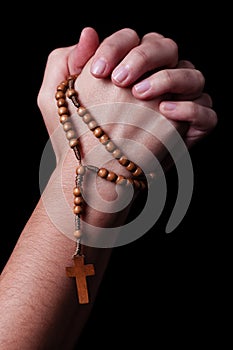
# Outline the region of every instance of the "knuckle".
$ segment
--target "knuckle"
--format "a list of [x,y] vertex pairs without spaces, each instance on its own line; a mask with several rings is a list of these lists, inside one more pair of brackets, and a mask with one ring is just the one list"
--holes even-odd
[[137,46],[139,47],[134,48],[134,50],[133,50],[135,55],[139,57],[143,64],[147,64],[149,62],[149,58],[150,58],[148,54],[147,55],[147,51],[142,48],[142,46]]
[[48,63],[50,63],[54,61],[55,60],[59,59],[61,56],[63,59],[63,54],[65,50],[65,48],[57,48],[55,49],[49,53],[47,60]]
[[211,108],[211,113],[210,124],[210,128],[213,129],[217,126],[218,122],[218,120],[217,113],[213,110]]
[[46,104],[47,98],[46,92],[44,91],[45,90],[41,88],[39,92],[38,91],[37,100],[37,105],[41,111],[42,111],[45,104]]
[[156,32],[151,32],[146,34],[145,34],[142,39],[148,39],[155,40],[162,39],[165,37],[161,34]]
[[117,54],[119,51],[119,45],[122,45],[122,47],[127,46],[125,45],[134,46],[138,44],[140,40],[136,31],[130,28],[125,28],[120,30],[105,38],[100,45],[97,51],[100,53],[106,52],[110,52],[113,56]]
[[200,108],[199,104],[195,103],[194,101],[190,101],[189,104],[189,110],[190,120],[192,120],[196,119],[199,114],[200,110]]
[[164,69],[162,72],[162,78],[164,82],[164,83],[167,87],[167,90],[172,89],[174,86],[174,79],[172,74],[170,70],[168,69]]
[[37,106],[38,106],[41,111],[45,100],[45,96],[43,95],[45,95],[41,89],[40,90],[37,96]]
[[[47,57],[47,61],[46,65],[47,67],[51,67],[55,64],[57,64],[59,67],[59,62],[63,62],[64,60],[64,56],[65,56],[67,52],[67,48],[56,48],[49,53]],[[51,93],[42,83],[42,85],[37,95],[37,105],[41,111],[42,109],[43,111],[43,106],[47,103],[48,97],[50,98]]]
[[208,93],[204,92],[201,96],[206,106],[212,108],[213,104],[213,101],[211,97]]
[[177,57],[178,57],[178,46],[177,44],[173,39],[169,38],[164,38],[163,40],[165,44],[166,44],[169,49],[171,53]]
[[114,55],[117,50],[117,48],[116,43],[109,38],[108,38],[104,39],[104,40],[100,46],[98,51],[101,52],[105,50],[105,51],[112,52]]
[[125,40],[126,40],[130,42],[137,42],[139,41],[139,37],[136,31],[130,28],[124,28],[120,30],[105,38],[102,42],[101,47],[103,44],[106,45],[114,46],[114,45],[116,38],[123,38],[124,36]]
[[139,40],[139,37],[137,33],[134,29],[129,28],[125,28],[119,31],[121,32],[132,40]]
[[187,60],[182,59],[184,60],[179,60],[178,64],[178,68],[192,68],[194,69],[195,67],[194,65],[191,61]]
[[195,70],[195,71],[197,79],[199,82],[201,88],[204,88],[205,84],[205,78],[201,71],[196,69]]

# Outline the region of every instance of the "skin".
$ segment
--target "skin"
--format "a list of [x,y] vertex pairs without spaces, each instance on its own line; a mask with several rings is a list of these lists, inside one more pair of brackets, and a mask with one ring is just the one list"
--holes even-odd
[[[93,28],[85,28],[82,32],[78,44],[70,47],[56,49],[49,55],[40,92],[38,96],[38,103],[55,152],[57,163],[43,194],[22,232],[16,245],[1,275],[0,309],[4,315],[0,320],[0,348],[11,350],[20,349],[73,349],[91,311],[99,285],[111,254],[111,248],[101,248],[85,247],[85,255],[88,261],[95,265],[96,274],[88,279],[89,291],[91,298],[90,303],[85,305],[78,304],[74,279],[66,278],[65,266],[71,266],[76,242],[72,239],[73,221],[69,227],[70,233],[61,231],[56,221],[51,219],[47,207],[55,208],[57,217],[62,221],[67,221],[64,204],[54,193],[61,187],[68,204],[72,208],[72,189],[74,185],[74,173],[77,163],[72,151],[66,148],[67,141],[60,126],[54,97],[57,85],[69,75],[81,71],[76,83],[80,99],[84,105],[90,106],[106,102],[130,102],[142,107],[157,110],[173,121],[173,125],[179,130],[180,125],[179,120],[186,121],[187,127],[183,136],[189,147],[211,131],[216,123],[216,115],[213,110],[210,96],[203,93],[204,79],[201,73],[193,67],[190,62],[178,60],[177,48],[174,42],[156,33],[149,33],[140,40],[136,32],[128,28],[115,33],[100,43],[98,36]],[[162,160],[166,157],[157,139],[144,137],[143,131],[114,125],[113,129],[107,126],[107,130],[111,137],[132,137],[142,140],[147,147]],[[85,220],[98,228],[115,224],[124,224],[130,207],[122,211],[107,215],[87,206],[85,214]],[[115,185],[103,180],[99,180],[99,192],[109,201],[114,197]],[[83,154],[87,154],[98,142],[89,133],[82,136]],[[150,71],[157,71],[146,78],[150,85],[149,91],[140,94],[137,86],[143,81],[139,78]],[[119,79],[119,70],[122,66],[127,68],[128,75],[121,83]],[[110,163],[111,169],[117,172],[121,171],[120,166]],[[100,71],[100,66],[95,66],[100,60],[105,63],[104,70]],[[162,101],[166,96],[176,96],[174,101]],[[137,109],[137,117],[142,118],[141,108]],[[112,117],[118,117],[120,110],[115,110]],[[176,108],[171,110],[170,102],[175,104]],[[71,111],[75,113],[75,108],[70,104]],[[170,108],[165,109],[166,103]]]
[[[127,28],[121,30],[106,38],[97,49],[99,41],[97,34],[93,28],[85,28],[81,35],[85,40],[85,48],[87,56],[82,59],[90,58],[94,52],[93,63],[91,69],[92,74],[98,78],[105,78],[111,75],[112,82],[118,86],[125,87],[131,86],[133,95],[138,99],[143,100],[150,100],[165,94],[172,96],[172,100],[162,101],[159,106],[159,111],[167,118],[174,121],[185,121],[189,123],[189,129],[184,138],[187,146],[191,147],[202,138],[208,135],[215,127],[217,123],[217,116],[213,106],[211,96],[207,93],[203,91],[205,83],[205,79],[202,73],[196,69],[190,61],[178,59],[178,49],[176,44],[172,39],[164,37],[158,33],[148,33],[141,40],[135,31]],[[72,50],[68,63],[71,68],[71,73],[77,72],[84,61],[79,59],[79,53],[84,49],[82,45],[78,44]],[[103,72],[96,74],[94,67],[99,60],[105,62],[106,66]],[[117,74],[120,69],[126,69],[128,74],[123,81],[116,80]],[[137,81],[141,75],[151,70],[156,70],[160,69],[153,74],[149,75],[147,79]],[[139,87],[140,84],[145,85],[149,88],[142,92]],[[153,44],[153,51],[150,49]],[[120,45],[121,49],[117,50]]]

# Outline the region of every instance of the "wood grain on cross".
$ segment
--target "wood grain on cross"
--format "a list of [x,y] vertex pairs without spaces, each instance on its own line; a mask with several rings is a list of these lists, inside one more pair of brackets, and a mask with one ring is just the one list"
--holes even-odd
[[74,277],[76,278],[76,282],[79,301],[80,304],[84,304],[89,303],[89,299],[88,292],[86,277],[90,276],[95,274],[95,272],[93,264],[84,264],[84,256],[78,256],[78,255],[74,257],[74,266],[66,268],[66,273],[68,277]]

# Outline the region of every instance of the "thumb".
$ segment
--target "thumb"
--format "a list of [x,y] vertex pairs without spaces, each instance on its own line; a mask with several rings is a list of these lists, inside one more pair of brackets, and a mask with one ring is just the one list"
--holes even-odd
[[87,62],[95,52],[97,48],[99,45],[99,38],[97,33],[94,28],[88,27],[87,27],[82,30],[78,44],[74,46],[74,47],[70,52],[68,59],[68,65],[69,73],[71,74],[75,74],[79,73]]

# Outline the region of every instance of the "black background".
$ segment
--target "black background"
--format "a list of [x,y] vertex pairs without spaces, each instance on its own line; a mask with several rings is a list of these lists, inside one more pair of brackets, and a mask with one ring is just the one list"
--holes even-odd
[[124,27],[130,27],[136,30],[140,36],[150,31],[156,31],[175,40],[179,46],[180,58],[191,60],[203,73],[206,79],[206,91],[210,93],[219,121],[215,131],[191,150],[194,172],[194,190],[192,200],[186,215],[180,225],[168,236],[164,231],[172,207],[173,189],[171,184],[171,200],[153,229],[137,241],[122,247],[115,248],[91,316],[80,343],[80,348],[93,345],[109,348],[114,346],[139,345],[155,347],[162,343],[162,348],[169,344],[187,346],[223,342],[228,333],[227,325],[224,320],[229,308],[227,298],[231,275],[227,273],[230,256],[230,230],[228,225],[229,215],[227,200],[231,201],[229,177],[231,160],[230,149],[231,100],[227,95],[231,89],[230,64],[231,28],[229,16],[230,9],[212,5],[204,10],[201,4],[172,5],[150,4],[144,2],[139,5],[119,3],[105,5],[86,5],[64,4],[48,10],[39,6],[15,9],[6,13],[8,21],[2,29],[2,117],[2,204],[3,208],[1,242],[1,268],[5,264],[20,233],[32,212],[40,196],[38,174],[41,156],[48,137],[36,101],[43,75],[47,56],[53,48],[72,45],[77,42],[81,29],[86,26],[93,26],[103,38]]

